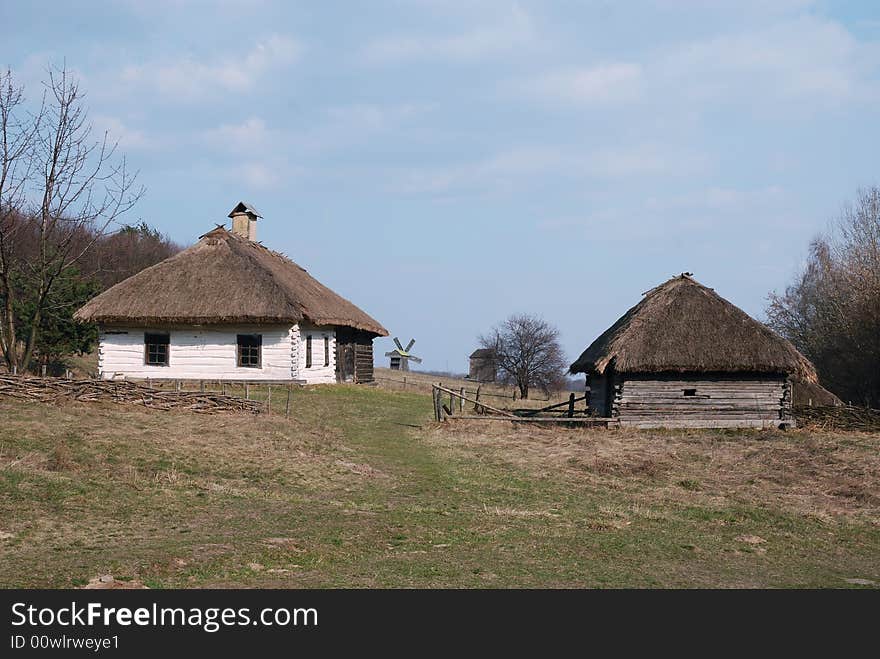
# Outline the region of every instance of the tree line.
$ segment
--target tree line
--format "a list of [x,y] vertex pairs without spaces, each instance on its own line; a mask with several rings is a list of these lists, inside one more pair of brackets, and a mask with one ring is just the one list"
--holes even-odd
[[143,222],[127,226],[122,220],[144,193],[108,133],[94,134],[77,80],[65,69],[48,68],[38,99],[28,99],[11,70],[0,72],[0,354],[7,369],[22,372],[92,348],[97,335],[94,325],[73,323],[72,313],[90,297],[140,270],[179,251],[180,247]]
[[816,367],[821,384],[845,401],[870,407],[880,407],[880,187],[871,187],[858,191],[854,202],[844,207],[840,215],[832,220],[829,230],[812,241],[805,264],[784,292],[770,294],[766,312],[769,325],[793,343]]

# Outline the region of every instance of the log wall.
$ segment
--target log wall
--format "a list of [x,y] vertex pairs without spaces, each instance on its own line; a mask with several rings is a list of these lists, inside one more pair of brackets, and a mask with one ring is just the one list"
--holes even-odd
[[791,385],[785,375],[717,375],[695,374],[692,378],[684,374],[635,376],[626,374],[617,374],[609,390],[612,396],[610,408],[611,416],[619,419],[621,426],[646,427],[776,427],[784,423],[794,425],[791,413]]
[[[99,376],[103,379],[204,379],[227,380],[288,380],[296,376],[292,371],[292,356],[296,350],[296,328],[285,325],[240,325],[216,327],[179,327],[168,331],[170,337],[168,366],[145,365],[144,333],[167,331],[141,327],[102,327],[99,336]],[[260,334],[262,338],[261,364],[259,368],[237,367],[237,334]]]

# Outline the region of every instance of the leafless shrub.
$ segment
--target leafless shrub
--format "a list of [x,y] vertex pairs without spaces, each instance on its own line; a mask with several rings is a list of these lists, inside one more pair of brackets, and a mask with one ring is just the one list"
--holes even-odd
[[771,293],[766,311],[769,324],[789,340],[814,363],[824,385],[844,400],[872,407],[880,407],[880,187],[859,191],[854,205],[847,206],[833,224],[827,235],[817,237],[811,245],[809,258],[803,270],[783,294]]

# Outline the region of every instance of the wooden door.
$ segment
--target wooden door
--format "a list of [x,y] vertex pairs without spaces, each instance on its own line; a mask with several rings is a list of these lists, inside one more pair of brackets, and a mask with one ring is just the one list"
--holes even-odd
[[337,339],[336,348],[336,376],[338,382],[353,382],[355,375],[355,352],[353,344],[347,342],[343,343]]

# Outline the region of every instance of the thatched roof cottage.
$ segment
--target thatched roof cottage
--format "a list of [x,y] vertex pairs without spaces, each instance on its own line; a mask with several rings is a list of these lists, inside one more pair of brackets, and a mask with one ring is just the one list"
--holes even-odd
[[203,235],[195,245],[123,281],[92,299],[74,314],[77,319],[100,325],[99,374],[103,379],[127,378],[292,381],[311,383],[344,381],[367,382],[373,379],[372,339],[389,334],[378,321],[310,276],[307,271],[283,255],[256,243],[256,224],[260,216],[253,207],[241,201],[230,213],[232,231],[220,226]]
[[596,339],[570,367],[571,373],[586,373],[590,408],[598,416],[616,418],[622,426],[651,427],[771,427],[792,425],[792,380],[816,382],[815,368],[793,345],[705,286],[684,273],[645,293],[643,299]]

